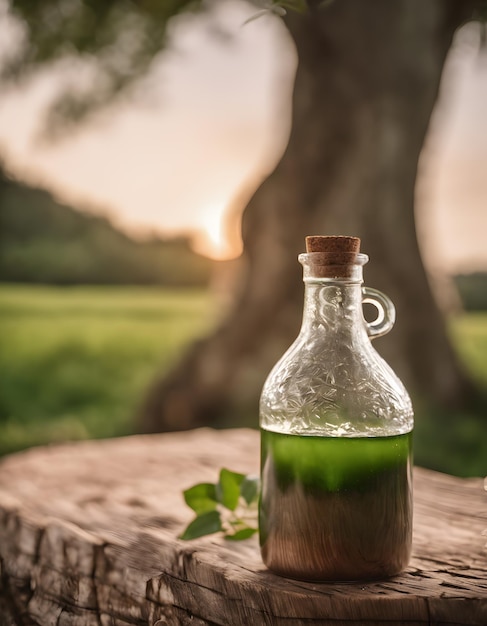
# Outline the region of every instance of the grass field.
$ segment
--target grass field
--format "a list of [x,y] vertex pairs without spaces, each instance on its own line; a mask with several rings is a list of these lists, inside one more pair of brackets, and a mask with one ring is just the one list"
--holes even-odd
[[133,417],[142,394],[156,372],[166,367],[176,359],[185,345],[209,328],[215,318],[212,301],[205,292],[196,290],[174,290],[134,288],[64,288],[1,286],[0,291],[0,454],[39,444],[66,439],[105,437],[126,434],[133,430]]
[[[217,320],[217,305],[207,292],[200,290],[174,290],[151,288],[82,287],[62,288],[1,285],[0,290],[0,455],[31,446],[68,439],[98,438],[128,434],[134,430],[133,417],[145,390],[155,373],[169,367],[189,342],[207,331]],[[487,415],[475,414],[417,416],[416,459],[420,464],[462,475],[487,474]],[[482,386],[487,389],[487,312],[460,316],[451,321],[452,336],[467,367]]]

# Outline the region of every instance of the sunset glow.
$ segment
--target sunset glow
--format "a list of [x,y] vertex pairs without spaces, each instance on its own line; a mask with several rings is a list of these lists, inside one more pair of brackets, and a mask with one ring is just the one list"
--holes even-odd
[[225,203],[217,203],[204,211],[205,218],[203,228],[195,239],[194,246],[196,251],[215,260],[223,260],[237,257],[241,250],[234,249],[229,243],[225,234],[224,223],[224,219],[226,208]]

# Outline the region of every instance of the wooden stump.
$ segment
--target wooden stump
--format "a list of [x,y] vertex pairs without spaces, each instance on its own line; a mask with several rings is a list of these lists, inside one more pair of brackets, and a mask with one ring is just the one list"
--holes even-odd
[[415,527],[413,560],[405,573],[386,582],[362,584],[315,584],[293,581],[273,575],[261,563],[257,537],[237,544],[213,537],[184,542],[176,538],[193,516],[182,500],[182,490],[200,481],[216,482],[221,466],[246,473],[258,471],[259,433],[248,430],[205,430],[77,443],[35,449],[5,458],[0,465],[0,548],[1,584],[0,624],[74,626],[143,625],[239,625],[360,624],[438,624],[487,625],[486,497],[481,479],[460,479],[419,468],[415,469]]

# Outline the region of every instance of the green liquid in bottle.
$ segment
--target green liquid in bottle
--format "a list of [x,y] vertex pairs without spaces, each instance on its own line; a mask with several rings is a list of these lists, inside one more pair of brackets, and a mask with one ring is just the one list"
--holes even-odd
[[282,434],[261,429],[262,454],[261,463],[262,492],[259,508],[260,543],[264,562],[271,570],[288,577],[307,580],[365,580],[385,578],[398,573],[407,565],[410,557],[412,530],[411,457],[412,433],[381,437],[329,437]]

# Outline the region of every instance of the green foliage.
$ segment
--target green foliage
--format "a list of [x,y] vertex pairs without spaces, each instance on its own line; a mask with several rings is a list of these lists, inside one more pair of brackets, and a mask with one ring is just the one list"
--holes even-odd
[[4,80],[23,78],[42,66],[63,59],[81,59],[92,70],[93,78],[88,86],[81,81],[69,81],[51,110],[49,125],[52,131],[64,126],[66,122],[82,118],[88,113],[106,104],[145,74],[154,58],[166,44],[166,36],[168,21],[178,14],[196,10],[207,4],[202,0],[143,0],[135,2],[130,0],[44,0],[35,3],[30,0],[9,0],[10,15],[20,26],[24,35],[16,48],[11,50],[0,77]]
[[[28,0],[9,0],[10,16],[20,27],[23,33],[18,45],[9,51],[8,60],[0,70],[0,81],[17,80],[30,75],[43,66],[68,59],[76,72],[76,63],[84,62],[92,74],[92,81],[66,81],[48,114],[47,129],[53,134],[75,121],[82,119],[88,114],[114,101],[121,93],[125,92],[147,73],[154,58],[167,44],[167,31],[170,20],[180,14],[211,9],[213,3],[207,0],[145,0],[136,2],[129,0],[106,0],[95,2],[88,0],[43,0],[39,3]],[[264,11],[284,15],[287,9],[302,13],[308,9],[308,0],[254,0]]]
[[[443,409],[443,410],[417,402],[415,408],[416,412],[414,446],[415,462],[420,465],[459,476],[487,476],[487,392],[483,398],[477,399],[474,404],[465,410]],[[450,321],[450,333],[459,357],[467,372],[481,389],[487,390],[487,313],[475,312],[454,317]]]
[[487,312],[474,312],[455,317],[450,322],[450,332],[455,347],[468,373],[477,383],[480,389],[487,389]]
[[459,411],[447,410],[440,411],[437,407],[422,406],[417,408],[413,446],[415,464],[421,466],[461,477],[478,476],[487,476],[487,418],[487,400],[482,406],[474,407],[470,410]]
[[211,483],[200,483],[185,491],[184,494],[184,498],[187,505],[195,511],[198,515],[216,510],[217,506],[217,498],[216,485]]
[[464,308],[468,311],[487,311],[487,272],[473,272],[475,273],[457,275],[454,279]]
[[179,538],[186,540],[194,539],[206,535],[221,532],[226,539],[235,540],[247,539],[257,532],[258,478],[247,476],[224,468],[220,471],[218,484],[200,483],[186,490],[183,494],[186,503],[197,515],[185,529]]
[[222,530],[222,526],[220,512],[213,510],[208,512],[198,515],[187,527],[180,537],[181,539],[186,540],[194,539],[209,534],[213,534]]
[[2,285],[0,289],[0,454],[54,441],[117,436],[133,432],[135,413],[146,389],[154,376],[172,365],[188,343],[209,331],[215,322],[214,302],[204,290],[182,290],[104,287],[67,287],[63,288]]
[[160,240],[156,238],[143,242],[138,242],[119,231],[105,218],[80,212],[56,202],[51,195],[44,191],[27,187],[4,178],[0,172],[0,186],[2,197],[0,205],[0,281],[58,284],[118,284],[204,286],[208,284],[215,263],[193,252],[187,239]]
[[226,508],[231,511],[235,511],[236,508],[239,502],[240,495],[240,487],[245,477],[246,476],[224,469],[222,469],[220,473],[218,484],[216,486],[216,490],[217,500]]

